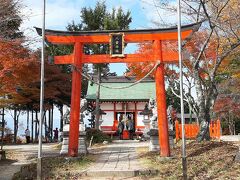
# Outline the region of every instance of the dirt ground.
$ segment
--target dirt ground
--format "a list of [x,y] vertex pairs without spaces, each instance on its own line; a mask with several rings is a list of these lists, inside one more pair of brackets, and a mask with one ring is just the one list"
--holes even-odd
[[[240,148],[232,143],[211,141],[200,143],[193,141],[187,143],[186,150],[187,148],[187,169],[188,179],[204,180],[211,179],[217,179],[221,180],[223,179],[240,180],[240,163],[234,162],[235,155]],[[159,175],[155,177],[142,177],[142,179],[176,179],[182,179],[182,172],[181,149],[181,144],[179,143],[176,148],[173,149],[172,153],[173,159],[160,159],[158,153],[149,153],[146,148],[138,149],[141,157],[141,162],[145,165],[151,168],[159,170]]]
[[[214,141],[198,143],[194,141],[188,141],[186,147],[187,153],[188,179],[200,180],[215,179],[223,180],[222,179],[240,180],[240,163],[234,162],[235,155],[240,148],[236,144],[224,142],[218,142]],[[148,152],[148,147],[139,147],[138,152],[142,165],[150,169],[155,169],[159,171],[158,176],[140,176],[130,179],[139,180],[151,179],[162,180],[176,180],[182,179],[181,144],[180,141],[175,148],[171,151],[173,158],[169,159],[158,158],[160,157],[158,153],[152,153]],[[66,157],[53,157],[43,158],[44,170],[44,179],[90,179],[88,178],[82,177],[82,172],[94,162],[98,156],[93,154],[73,159]],[[28,155],[12,150],[7,152],[8,160],[0,163],[0,166],[9,165],[13,162],[21,160],[32,159],[33,155],[27,156]],[[103,147],[94,147],[95,151],[101,151]],[[32,166],[29,170],[34,172],[36,170],[36,166]]]
[[[58,145],[49,145],[49,147],[44,153],[45,157],[42,158],[43,172],[43,179],[49,180],[52,179],[57,179],[61,180],[66,179],[81,179],[84,169],[90,166],[94,162],[98,155],[91,154],[84,156],[80,156],[76,158],[70,158],[66,156],[59,156],[59,149]],[[0,162],[0,172],[3,170],[5,171],[4,178],[7,179],[12,179],[9,177],[14,176],[13,179],[36,179],[37,172],[36,171],[37,156],[37,152],[34,145],[31,151],[28,149],[32,147],[25,146],[23,149],[13,148],[6,150],[6,160]],[[12,164],[18,162],[32,162],[27,165],[21,165],[26,171],[31,173],[16,173],[16,172],[20,171],[20,165],[16,166]],[[105,146],[99,145],[94,146],[94,151],[101,150]],[[30,174],[30,177],[23,175],[25,174]],[[2,174],[0,173],[0,179]],[[9,176],[5,176],[9,174]]]

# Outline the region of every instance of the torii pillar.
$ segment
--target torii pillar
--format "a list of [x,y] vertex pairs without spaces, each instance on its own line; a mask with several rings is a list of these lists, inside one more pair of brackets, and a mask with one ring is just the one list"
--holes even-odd
[[[71,102],[70,121],[70,126],[69,137],[72,137],[70,138],[69,139],[69,150],[68,154],[71,156],[77,156],[78,152],[78,148],[79,128],[80,109],[81,91],[81,74],[82,68],[81,57],[83,50],[83,46],[81,43],[77,42],[76,42],[74,46],[74,50],[73,63],[76,68],[73,68],[72,75],[72,83],[71,98]],[[77,138],[77,143],[76,141]]]
[[155,60],[159,60],[160,64],[157,66],[155,74],[156,92],[157,109],[158,115],[158,128],[159,140],[159,144],[161,149],[160,151],[160,155],[164,157],[169,157],[170,155],[169,137],[168,130],[167,108],[166,101],[165,81],[164,76],[164,65],[162,57],[162,48],[161,41],[157,40],[156,39],[153,43],[153,49],[155,52]]

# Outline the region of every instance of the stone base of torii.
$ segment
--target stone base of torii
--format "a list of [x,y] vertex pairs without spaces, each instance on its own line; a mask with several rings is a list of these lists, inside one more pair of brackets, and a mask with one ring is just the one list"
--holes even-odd
[[[79,130],[78,147],[78,154],[87,154],[88,152],[86,142],[86,131],[82,131],[82,127],[81,129],[82,124],[79,125]],[[65,124],[67,125],[64,125],[63,129],[62,138],[63,138],[62,145],[60,153],[62,155],[68,154],[69,144],[69,124]]]

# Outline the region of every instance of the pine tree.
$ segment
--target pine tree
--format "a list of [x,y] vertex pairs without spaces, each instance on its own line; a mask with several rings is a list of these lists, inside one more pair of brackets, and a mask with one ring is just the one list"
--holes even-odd
[[[82,22],[76,25],[74,21],[72,23],[68,24],[67,28],[68,30],[77,31],[86,30],[84,31],[95,30],[118,30],[129,29],[129,24],[130,24],[132,20],[130,12],[128,10],[125,14],[120,6],[117,10],[112,8],[112,12],[108,12],[106,7],[105,2],[97,2],[97,3],[94,9],[90,8],[83,8],[80,15]],[[98,44],[94,45],[85,45],[84,50],[85,54],[108,54],[109,52],[109,45],[107,44]],[[93,72],[97,77],[97,81],[99,85],[101,82],[101,76],[107,75],[110,71],[108,62],[105,64],[93,64]],[[99,129],[99,116],[100,118],[99,109],[100,86],[98,86],[96,94],[96,121],[95,125],[96,125],[95,129]]]

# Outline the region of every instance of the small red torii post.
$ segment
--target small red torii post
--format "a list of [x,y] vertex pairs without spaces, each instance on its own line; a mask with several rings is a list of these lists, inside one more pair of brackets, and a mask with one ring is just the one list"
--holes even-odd
[[[46,30],[45,32],[47,41],[54,44],[74,44],[74,51],[72,55],[58,56],[54,57],[55,64],[71,64],[78,68],[78,70],[74,68],[72,74],[71,110],[70,115],[69,149],[68,154],[71,156],[78,156],[79,122],[80,105],[81,91],[81,81],[82,77],[81,74],[82,64],[87,63],[120,63],[143,62],[155,62],[160,61],[160,63],[156,69],[155,79],[156,83],[156,96],[158,116],[159,141],[160,147],[160,155],[164,157],[170,156],[169,138],[168,131],[167,109],[164,76],[164,63],[178,63],[178,52],[170,49],[164,49],[162,43],[165,41],[177,41],[177,27],[172,28],[158,29],[136,30],[106,31],[82,31],[76,32],[62,31]],[[117,35],[121,34],[124,41],[122,44],[122,50],[124,46],[124,42],[128,43],[153,42],[153,54],[146,56],[139,54],[123,54],[122,51],[120,56],[111,54],[111,55],[106,54],[96,55],[88,55],[84,54],[83,49],[84,44],[106,44],[110,43],[112,36],[110,35]],[[182,38],[183,40],[190,36],[194,31],[198,30],[200,24],[192,24],[182,27]],[[40,36],[42,31],[40,28],[35,28]]]

